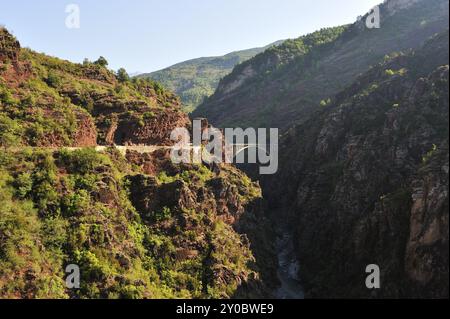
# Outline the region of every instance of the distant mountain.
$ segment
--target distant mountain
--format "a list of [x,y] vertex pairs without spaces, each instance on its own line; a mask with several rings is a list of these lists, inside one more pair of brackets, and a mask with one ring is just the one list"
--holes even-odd
[[327,101],[329,97],[346,88],[362,73],[366,72],[371,66],[379,62],[386,54],[418,47],[431,36],[448,28],[448,2],[441,0],[391,0],[380,5],[381,21],[381,29],[368,29],[365,24],[365,17],[351,25],[323,30],[293,40],[289,40],[275,48],[271,48],[236,67],[233,72],[222,79],[215,93],[194,111],[192,116],[207,117],[212,124],[219,127],[251,126],[287,128],[300,121],[304,121],[305,117]]
[[136,77],[142,74],[143,72],[138,71],[136,72],[130,73],[129,76],[132,77]]
[[270,47],[279,45],[284,41],[278,41],[264,47],[256,48],[233,52],[223,56],[198,58],[179,63],[165,69],[156,72],[140,74],[137,78],[149,78],[162,83],[167,88],[177,93],[181,98],[184,110],[188,112],[192,111],[208,97],[213,94],[221,78],[229,74],[236,65],[245,61],[264,51]]

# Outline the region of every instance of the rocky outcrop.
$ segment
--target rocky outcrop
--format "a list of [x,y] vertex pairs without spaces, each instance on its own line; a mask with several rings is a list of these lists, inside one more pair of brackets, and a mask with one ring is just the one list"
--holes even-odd
[[120,145],[171,145],[175,142],[170,140],[170,136],[172,131],[177,128],[186,128],[190,127],[190,122],[188,116],[183,112],[176,110],[154,110],[150,116],[144,119],[133,117],[124,117],[118,120],[114,134],[113,140],[115,144]]
[[76,147],[91,147],[97,145],[97,132],[96,127],[94,121],[90,115],[84,112],[79,112],[77,115],[77,127],[74,134],[73,139],[73,145]]
[[20,61],[19,58],[21,48],[19,42],[5,29],[0,26],[0,75],[9,86],[17,87],[21,83],[26,80],[31,76],[32,70],[30,63],[27,61]]

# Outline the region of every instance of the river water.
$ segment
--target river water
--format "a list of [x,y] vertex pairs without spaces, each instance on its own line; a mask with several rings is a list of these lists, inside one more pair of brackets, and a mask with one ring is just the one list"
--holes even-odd
[[299,261],[296,259],[294,251],[293,238],[290,231],[286,229],[280,230],[276,241],[276,245],[278,260],[278,269],[277,274],[280,281],[281,285],[275,292],[275,297],[279,299],[304,299],[304,292],[299,280],[298,275],[300,267]]

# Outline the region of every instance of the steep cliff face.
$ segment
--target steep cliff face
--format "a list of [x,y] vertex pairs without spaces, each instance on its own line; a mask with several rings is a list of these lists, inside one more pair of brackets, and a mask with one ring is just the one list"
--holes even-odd
[[[42,151],[0,152],[0,268],[0,297],[5,298],[207,298],[260,297],[269,296],[277,279],[273,278],[275,263],[269,259],[259,262],[260,253],[273,254],[270,241],[260,241],[258,236],[270,234],[271,228],[264,216],[260,188],[234,167],[222,167],[212,171],[201,165],[178,166],[163,156],[151,155],[151,161],[157,160],[160,164],[153,175],[146,175],[137,160],[141,155],[129,153],[126,159],[112,148],[101,154],[89,148],[75,151]],[[69,264],[77,264],[81,270],[81,287],[75,291],[65,285],[65,266]],[[257,220],[259,231],[253,231]]]
[[[301,276],[305,283],[308,295],[314,297],[448,297],[448,177],[448,31],[433,38],[421,49],[411,53],[397,55],[374,67],[362,76],[351,86],[330,100],[330,104],[284,135],[280,164],[281,169],[274,187],[272,180],[264,186],[272,200],[291,212],[290,218],[296,225],[296,240],[298,257],[302,265]],[[373,292],[365,287],[365,267],[370,264],[380,265],[382,288]],[[279,191],[289,177],[291,186]]]
[[307,117],[322,100],[324,104],[328,98],[344,89],[354,81],[358,75],[368,70],[370,66],[381,60],[383,56],[392,52],[418,47],[429,37],[448,28],[448,2],[444,0],[395,1],[389,0],[380,6],[381,18],[381,29],[366,29],[365,18],[351,25],[340,28],[327,29],[293,40],[288,41],[278,47],[272,48],[237,66],[230,75],[226,76],[220,83],[214,95],[203,103],[193,114],[199,116],[207,117],[213,125],[220,127],[275,127],[286,129]]

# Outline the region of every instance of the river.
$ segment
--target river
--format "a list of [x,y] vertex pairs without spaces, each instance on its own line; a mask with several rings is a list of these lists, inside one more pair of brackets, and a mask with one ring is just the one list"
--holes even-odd
[[278,267],[277,274],[281,285],[275,292],[275,297],[279,299],[304,299],[304,293],[303,288],[298,279],[298,274],[300,265],[298,260],[296,259],[294,251],[293,239],[290,231],[284,228],[279,230],[276,245],[278,261]]

